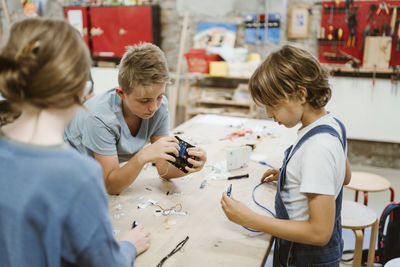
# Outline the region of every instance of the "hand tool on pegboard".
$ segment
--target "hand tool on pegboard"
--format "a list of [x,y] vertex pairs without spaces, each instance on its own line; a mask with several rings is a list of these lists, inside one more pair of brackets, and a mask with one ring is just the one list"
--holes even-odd
[[367,21],[370,22],[372,22],[370,21],[374,22],[374,16],[378,7],[376,7],[378,6],[374,4],[370,4],[369,6],[369,10],[370,10],[368,15],[367,17]]
[[372,76],[372,82],[373,88],[375,86],[376,78],[376,65],[374,65]]
[[338,49],[339,53],[346,57],[351,63],[352,67],[355,68],[359,68],[360,66],[360,62],[361,64],[360,60],[353,56],[340,49]]
[[360,44],[359,48],[361,51],[364,47],[365,42],[365,38],[371,34],[370,27],[371,29],[370,25],[367,25],[363,32],[361,43],[361,46]]
[[357,17],[356,10],[354,9],[350,11],[350,13],[348,17],[347,23],[349,30],[349,34],[347,42],[347,47],[351,47],[354,48],[355,46],[357,36],[356,35]]
[[393,8],[392,16],[390,24],[390,36],[392,36],[392,38],[394,33],[396,21],[397,15],[397,6],[395,6],[391,8]]
[[387,3],[384,1],[383,1],[379,4],[379,8],[377,10],[376,14],[378,15],[380,14],[383,9],[388,16],[389,13],[389,9]]
[[329,23],[331,24],[333,23],[333,19],[334,5],[334,0],[331,0],[330,7]]
[[398,25],[397,35],[396,44],[396,52],[399,51],[400,47],[400,22]]
[[388,35],[385,33],[387,33],[387,29],[388,25],[386,21],[383,23],[382,30],[382,34],[381,34],[383,37]]

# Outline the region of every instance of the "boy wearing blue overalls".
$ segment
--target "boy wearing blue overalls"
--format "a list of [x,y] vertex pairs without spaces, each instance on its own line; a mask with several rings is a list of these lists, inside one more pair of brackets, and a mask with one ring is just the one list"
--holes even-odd
[[310,53],[302,49],[287,45],[271,55],[258,68],[250,79],[249,86],[252,96],[256,103],[265,106],[268,117],[289,128],[301,123],[296,142],[285,151],[285,157],[281,168],[267,171],[260,180],[268,181],[278,180],[277,192],[275,202],[276,218],[258,215],[238,201],[224,193],[221,200],[222,207],[229,220],[246,227],[264,232],[275,236],[274,259],[274,266],[339,266],[343,248],[341,224],[342,186],[350,181],[350,171],[346,157],[346,133],[343,124],[326,111],[325,107],[331,96],[331,90],[328,83],[328,73]]

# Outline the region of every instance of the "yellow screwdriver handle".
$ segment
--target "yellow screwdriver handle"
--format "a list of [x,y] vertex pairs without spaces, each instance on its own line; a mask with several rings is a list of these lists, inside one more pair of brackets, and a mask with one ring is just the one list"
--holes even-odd
[[338,30],[338,39],[341,39],[343,35],[343,30],[344,29],[340,28]]

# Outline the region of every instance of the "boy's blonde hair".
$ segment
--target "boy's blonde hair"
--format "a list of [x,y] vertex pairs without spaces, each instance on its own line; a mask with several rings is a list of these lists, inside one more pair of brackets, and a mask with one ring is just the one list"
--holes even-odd
[[130,94],[136,86],[148,86],[159,83],[165,83],[169,81],[169,75],[167,63],[164,53],[160,48],[150,43],[142,43],[131,47],[130,47],[121,60],[118,77],[119,86],[126,94]]
[[265,61],[258,67],[250,79],[249,86],[252,97],[257,104],[274,106],[285,100],[301,97],[299,89],[299,85],[307,88],[307,96],[306,100],[313,108],[318,109],[324,107],[331,97],[331,90],[328,81],[329,75],[326,69],[320,64],[318,60],[305,50],[289,45],[285,45],[279,50],[269,55]]
[[17,108],[22,104],[29,104],[41,108],[66,108],[76,104],[81,105],[84,90],[90,69],[91,61],[87,48],[78,32],[64,20],[58,20],[31,18],[17,22],[11,27],[9,37],[0,54],[0,93],[13,107]]

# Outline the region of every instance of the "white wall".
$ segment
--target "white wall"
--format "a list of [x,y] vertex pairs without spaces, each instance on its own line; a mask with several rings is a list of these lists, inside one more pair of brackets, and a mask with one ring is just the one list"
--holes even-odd
[[114,88],[118,86],[118,69],[116,68],[97,68],[95,67],[91,69],[91,72],[94,83],[94,93],[96,94],[100,94],[112,88]]
[[[345,124],[349,138],[354,139],[400,143],[400,80],[398,85],[397,94],[394,85],[387,79],[377,79],[374,88],[370,78],[331,77],[330,82],[332,89],[332,98],[326,108]],[[94,86],[95,94],[99,94],[118,85],[118,81],[117,76],[118,72],[118,68],[92,68],[92,74],[94,81]],[[183,86],[180,87],[182,95],[184,91]],[[181,99],[179,105],[184,105]]]
[[396,92],[395,85],[391,83],[389,79],[377,79],[374,87],[371,78],[332,77],[330,81],[332,88],[332,99],[328,104],[327,109],[330,111],[345,124],[349,138],[354,139],[390,142],[400,143],[400,80],[398,84],[397,94]]

